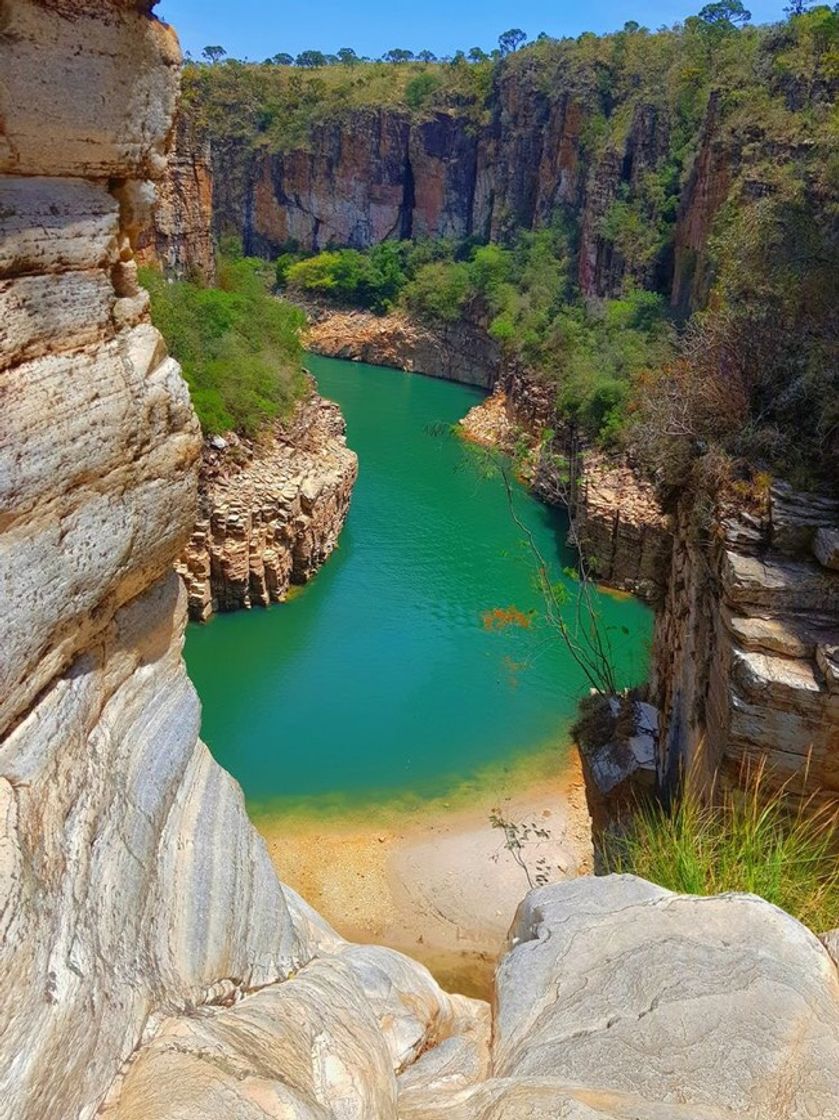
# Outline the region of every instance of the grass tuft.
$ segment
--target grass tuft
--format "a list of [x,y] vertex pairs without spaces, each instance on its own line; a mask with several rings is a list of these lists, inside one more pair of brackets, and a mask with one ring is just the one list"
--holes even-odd
[[812,796],[791,811],[785,788],[770,789],[763,766],[747,778],[744,789],[728,790],[705,803],[696,793],[687,793],[670,809],[657,804],[640,805],[623,834],[609,836],[604,843],[604,868],[610,872],[633,873],[676,892],[703,895],[731,892],[751,892],[782,908],[817,933],[839,926],[839,810],[834,806],[817,804]]

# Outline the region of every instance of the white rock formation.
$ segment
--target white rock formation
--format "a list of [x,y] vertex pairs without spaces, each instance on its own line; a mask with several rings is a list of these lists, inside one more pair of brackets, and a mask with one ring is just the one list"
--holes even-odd
[[514,927],[515,948],[502,964],[492,1045],[486,1004],[444,994],[424,968],[386,949],[347,946],[304,902],[277,881],[262,843],[246,819],[240,790],[198,741],[199,706],[180,659],[186,597],[170,567],[193,522],[199,435],[179,371],[146,319],[131,260],[149,176],[160,171],[175,98],[178,56],[174,37],[142,0],[5,0],[1,38],[0,277],[3,305],[0,442],[0,571],[4,603],[0,701],[0,1118],[10,1120],[364,1120],[517,1120],[565,1117],[796,1119],[838,1116],[839,979],[825,948],[796,922],[756,899],[682,899],[635,880],[587,880],[530,895]]
[[692,897],[677,895],[630,876],[586,878],[533,891],[522,904],[511,932],[511,950],[498,968],[489,1080],[458,1093],[427,1086],[402,1092],[401,1115],[412,1120],[554,1120],[558,1117],[576,1120],[774,1120],[839,1116],[839,1030],[839,974],[820,940],[780,910],[753,896]]

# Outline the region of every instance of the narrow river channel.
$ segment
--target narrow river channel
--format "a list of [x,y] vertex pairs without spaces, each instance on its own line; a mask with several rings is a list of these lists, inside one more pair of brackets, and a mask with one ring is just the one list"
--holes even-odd
[[[544,622],[531,558],[511,517],[501,479],[486,476],[451,427],[482,397],[479,389],[346,361],[312,357],[309,362],[322,394],[339,402],[348,423],[348,442],[360,457],[360,473],[340,547],[312,583],[282,606],[218,616],[210,624],[189,626],[185,660],[203,702],[203,735],[218,760],[239,780],[254,811],[315,796],[357,802],[407,793],[430,798],[478,777],[484,768],[518,762],[526,753],[556,747],[558,767],[577,699],[587,684],[558,636]],[[637,600],[603,591],[599,601],[622,685],[640,682],[645,676],[652,614]],[[517,506],[561,580],[574,555],[564,547],[564,518],[517,488]]]

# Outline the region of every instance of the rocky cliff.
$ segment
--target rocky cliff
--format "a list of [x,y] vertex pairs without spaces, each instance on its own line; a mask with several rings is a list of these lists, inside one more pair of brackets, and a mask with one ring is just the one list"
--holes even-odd
[[632,878],[588,879],[532,893],[519,911],[499,974],[493,1027],[487,1005],[443,993],[425,969],[388,949],[348,945],[273,875],[264,847],[246,819],[240,790],[198,741],[199,706],[180,659],[186,597],[170,567],[192,528],[200,439],[183,381],[147,317],[134,281],[133,255],[151,180],[160,173],[176,95],[179,55],[176,40],[143,0],[12,0],[3,8],[0,205],[5,407],[0,436],[0,562],[5,604],[0,723],[0,977],[7,996],[0,1014],[0,1113],[11,1120],[222,1120],[363,1120],[630,1117],[646,1120],[726,1116],[761,1120],[838,1115],[835,1069],[839,1063],[839,974],[821,943],[794,920],[755,898],[684,899]]
[[422,323],[399,311],[382,316],[360,311],[337,311],[309,306],[305,307],[311,319],[305,338],[306,347],[318,354],[396,368],[488,388],[494,385],[500,374],[501,358],[499,347],[489,335],[485,326],[465,319],[461,322],[433,324]]
[[662,769],[673,780],[679,767],[695,767],[700,778],[721,764],[727,779],[737,781],[744,765],[766,762],[776,781],[787,781],[790,794],[818,792],[833,798],[839,793],[839,676],[837,660],[839,592],[839,502],[793,491],[778,483],[755,511],[722,509],[710,514],[683,501],[674,517],[674,544],[664,606],[657,616],[653,655],[653,697],[662,714],[660,745]]
[[178,114],[176,141],[168,157],[166,173],[157,184],[153,208],[153,219],[142,232],[137,243],[137,258],[140,263],[161,265],[171,277],[199,279],[211,284],[215,276],[215,261],[212,235],[213,205],[213,183],[210,145],[196,134],[185,114]]
[[[417,116],[397,107],[361,108],[313,124],[299,144],[274,151],[222,131],[211,143],[213,230],[217,236],[232,233],[242,238],[246,253],[273,258],[291,243],[312,251],[339,244],[363,249],[388,238],[503,238],[517,229],[545,227],[561,209],[580,232],[579,281],[586,296],[617,294],[628,267],[602,226],[611,203],[640,187],[646,176],[663,168],[668,157],[669,123],[666,113],[652,105],[639,104],[626,127],[595,156],[585,134],[597,125],[597,113],[567,90],[546,91],[546,75],[536,61],[521,58],[498,70],[488,100],[488,120],[479,126],[473,114],[451,110]],[[197,165],[205,169],[207,144],[193,125],[194,107],[179,130],[171,186],[165,189],[155,237],[182,267],[193,251],[188,233],[173,251],[170,197],[179,199],[186,231],[207,187],[206,174],[184,174]],[[633,280],[651,281],[658,263],[651,261],[648,267],[632,271]]]
[[305,584],[333,551],[347,514],[358,465],[356,455],[345,446],[345,423],[337,406],[314,395],[299,406],[293,419],[253,443],[230,433],[226,439],[213,438],[205,443],[199,482],[199,518],[176,566],[187,586],[190,617],[204,622],[211,613],[283,601],[291,584]]
[[661,596],[672,543],[669,523],[660,506],[652,486],[622,457],[610,457],[593,449],[582,452],[578,481],[574,493],[574,529],[576,541],[587,561],[594,578],[620,590],[630,591],[651,602],[657,602]]

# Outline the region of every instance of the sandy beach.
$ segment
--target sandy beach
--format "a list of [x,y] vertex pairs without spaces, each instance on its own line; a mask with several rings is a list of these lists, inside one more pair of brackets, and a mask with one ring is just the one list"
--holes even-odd
[[408,803],[396,800],[370,806],[319,811],[316,805],[254,816],[281,879],[298,891],[348,939],[392,946],[420,960],[451,990],[487,997],[491,991],[495,963],[519,902],[529,888],[527,874],[506,845],[512,833],[490,820],[494,814],[515,827],[522,846],[518,850],[534,883],[563,879],[591,871],[591,837],[582,776],[576,751],[558,766],[555,751],[489,777],[440,800]]

